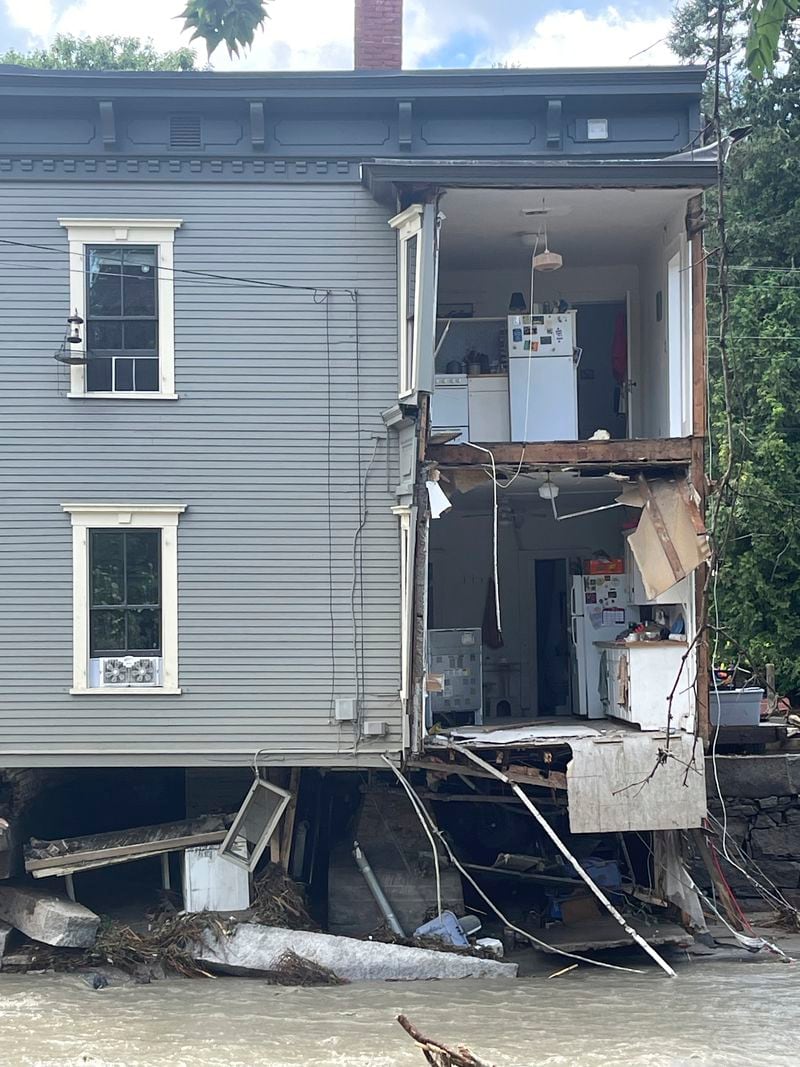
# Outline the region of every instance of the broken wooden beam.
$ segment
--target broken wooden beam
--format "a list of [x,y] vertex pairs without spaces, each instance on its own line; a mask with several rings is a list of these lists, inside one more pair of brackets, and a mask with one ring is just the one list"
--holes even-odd
[[220,815],[103,833],[77,838],[69,838],[50,841],[31,840],[26,850],[25,870],[37,876],[36,872],[44,871],[65,873],[66,867],[78,870],[84,865],[92,864],[96,866],[117,861],[122,858],[129,859],[183,849],[192,846],[220,843],[224,838],[232,817]]
[[[688,467],[692,458],[691,438],[656,438],[640,440],[582,441],[515,443],[490,443],[487,447],[491,449],[496,465],[520,465],[535,468],[555,468],[574,467],[622,469],[626,467],[638,470],[649,467]],[[482,466],[487,462],[486,453],[466,444],[431,444],[426,451],[426,459],[445,467]]]
[[[505,773],[510,780],[517,783],[536,786],[549,789],[567,790],[566,773],[555,771],[546,772],[535,767],[518,764],[510,765]],[[454,774],[487,779],[495,778],[496,776],[464,764],[440,760],[434,757],[424,759],[416,759],[409,761],[409,766],[415,769],[422,769],[444,774]]]

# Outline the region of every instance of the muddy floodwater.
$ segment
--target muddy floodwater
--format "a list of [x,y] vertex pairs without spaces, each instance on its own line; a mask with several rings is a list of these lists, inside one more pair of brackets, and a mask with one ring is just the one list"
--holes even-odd
[[255,980],[233,979],[161,982],[147,986],[124,985],[93,991],[80,976],[0,976],[0,1064],[16,1067],[83,1067],[343,1067],[424,1067],[423,1057],[393,1019],[403,1011],[424,1031],[447,1042],[463,1042],[498,1065],[586,1067],[661,1067],[665,1065],[796,1065],[800,1060],[800,964],[704,962],[683,967],[673,981],[653,970],[640,977],[587,968],[557,978],[366,985],[317,989],[276,988]]

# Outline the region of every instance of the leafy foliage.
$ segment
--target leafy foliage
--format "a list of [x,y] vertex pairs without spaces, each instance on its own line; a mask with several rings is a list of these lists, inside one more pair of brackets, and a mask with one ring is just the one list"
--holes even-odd
[[774,70],[781,33],[787,28],[791,19],[798,15],[797,5],[790,0],[755,0],[752,4],[749,30],[746,47],[746,64],[753,77],[759,80]]
[[189,0],[180,17],[185,18],[184,31],[193,30],[191,40],[200,38],[206,42],[209,57],[223,41],[230,56],[239,55],[241,49],[251,46],[257,29],[261,27],[268,16],[266,5],[271,0]]
[[[722,505],[715,535],[724,542],[724,553],[715,593],[722,638],[718,658],[741,661],[762,679],[766,662],[775,663],[778,688],[796,698],[800,691],[800,371],[800,53],[795,26],[786,26],[781,42],[781,64],[760,80],[752,78],[747,67],[746,31],[740,12],[727,22],[720,102],[723,130],[752,125],[752,134],[734,147],[726,165],[726,216],[729,269],[729,306],[728,343],[731,384],[732,439],[727,438],[720,355],[714,340],[718,327],[719,309],[715,255],[710,255],[708,300],[711,421],[710,466],[712,478],[718,478],[733,449],[734,477]],[[716,9],[714,0],[691,0],[678,13],[671,42],[682,58],[710,60],[713,51]],[[716,194],[706,195],[706,247],[712,251],[716,245]],[[710,111],[713,86],[707,85],[706,109]]]
[[185,71],[195,69],[196,54],[193,50],[185,47],[174,51],[161,53],[156,50],[152,41],[120,36],[80,37],[59,33],[49,46],[26,53],[10,50],[0,55],[0,63],[19,65],[39,69],[61,69],[137,71]]

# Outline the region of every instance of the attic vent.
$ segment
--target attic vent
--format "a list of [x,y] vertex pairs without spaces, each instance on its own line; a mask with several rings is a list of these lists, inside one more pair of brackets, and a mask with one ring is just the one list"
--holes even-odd
[[197,115],[185,115],[170,115],[170,147],[200,147],[202,143],[201,132],[201,117]]

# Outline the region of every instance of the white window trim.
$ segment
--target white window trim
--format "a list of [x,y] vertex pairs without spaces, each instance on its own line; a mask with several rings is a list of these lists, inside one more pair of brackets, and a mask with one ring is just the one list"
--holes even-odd
[[[173,249],[175,230],[182,225],[182,219],[125,218],[59,218],[57,222],[67,230],[69,247],[70,315],[74,309],[82,319],[86,318],[85,247],[94,244],[144,244],[157,246],[157,269],[159,388],[158,393],[112,392],[86,392],[86,365],[71,365],[69,397],[85,399],[175,399],[174,340],[174,292]],[[71,354],[80,355],[85,353],[85,333],[83,345],[71,348]]]
[[[418,336],[420,328],[419,315],[422,275],[421,267],[422,257],[422,232],[424,212],[424,204],[414,204],[390,220],[389,225],[397,232],[399,261],[398,268],[399,320],[399,396],[401,400],[414,395],[417,390],[417,366]],[[415,273],[415,288],[413,300],[414,314],[414,329],[409,352],[407,321],[407,304],[408,268],[407,243],[417,237]]]
[[[178,682],[178,602],[177,529],[179,517],[186,509],[185,504],[93,503],[64,503],[61,508],[71,516],[73,535],[73,685],[69,692],[74,695],[116,696],[179,695],[181,691]],[[95,688],[89,686],[89,531],[94,528],[115,529],[141,528],[161,529],[162,686],[147,688]]]

